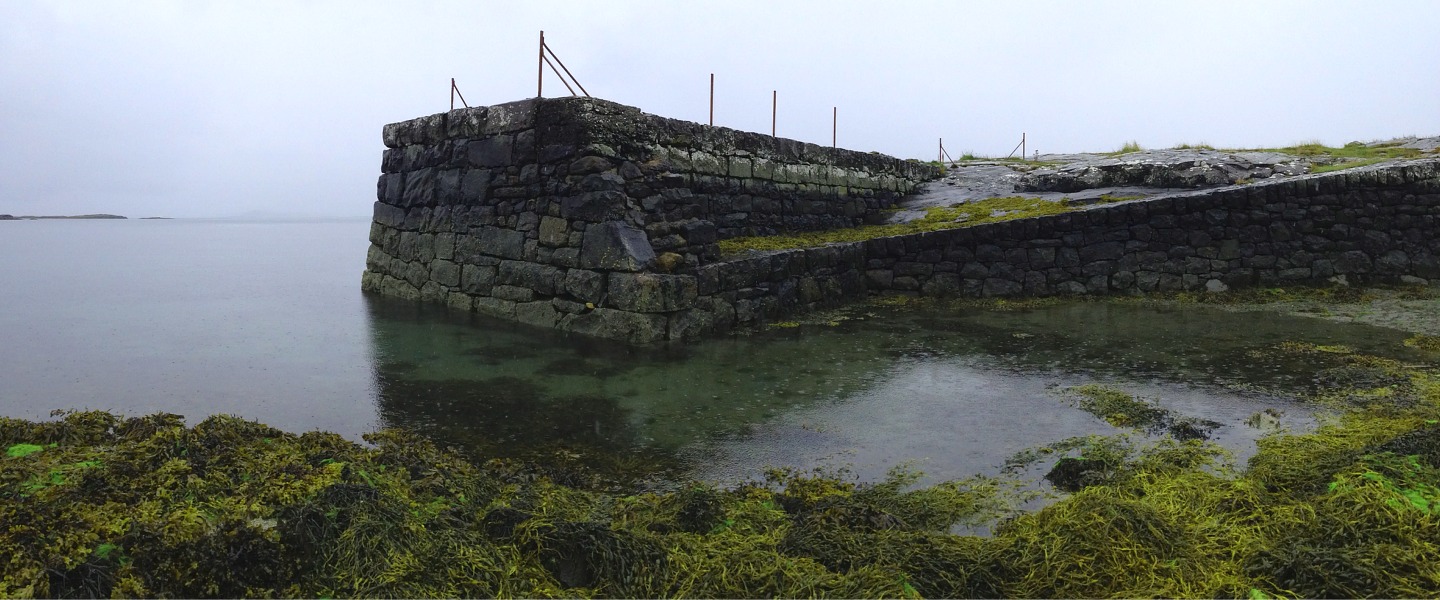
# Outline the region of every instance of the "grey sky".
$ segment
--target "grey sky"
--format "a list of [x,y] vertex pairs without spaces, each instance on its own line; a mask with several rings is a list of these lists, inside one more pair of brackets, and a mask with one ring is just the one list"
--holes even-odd
[[[941,136],[952,153],[1004,155],[1027,133],[1030,149],[1045,152],[1111,150],[1132,139],[1149,148],[1188,143],[1251,147],[1440,134],[1440,2],[1155,2],[686,1],[682,2],[367,2],[354,0],[301,2],[44,2],[0,1],[0,214],[120,213],[130,216],[220,217],[253,211],[322,215],[368,215],[379,170],[383,124],[447,110],[449,78],[454,76],[470,105],[487,105],[534,96],[538,30],[592,94],[668,117],[705,121],[710,72],[717,74],[716,124],[753,131],[769,131],[771,89],[779,92],[779,135],[828,144],[832,106],[838,107],[840,146],[930,160]],[[546,96],[566,94],[550,76]]]

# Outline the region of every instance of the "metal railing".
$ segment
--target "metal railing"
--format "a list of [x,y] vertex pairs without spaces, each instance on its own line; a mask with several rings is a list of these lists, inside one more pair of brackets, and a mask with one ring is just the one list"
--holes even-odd
[[[577,96],[574,89],[569,83],[574,83],[586,97],[591,97],[590,95],[547,44],[546,44],[543,29],[539,38],[539,55],[537,67],[537,97],[543,97],[543,80],[544,68],[547,64],[570,92],[572,96]],[[559,64],[560,68],[556,69],[555,64]],[[554,58],[553,64],[550,58]],[[560,74],[562,69],[564,74]]]

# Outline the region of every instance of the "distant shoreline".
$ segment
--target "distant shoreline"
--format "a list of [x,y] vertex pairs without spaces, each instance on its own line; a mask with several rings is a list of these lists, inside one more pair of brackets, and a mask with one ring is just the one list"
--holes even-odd
[[[42,220],[65,219],[128,219],[124,216],[109,214],[93,214],[66,216],[38,216],[28,215],[14,216],[6,214],[0,214],[0,220]],[[161,217],[151,217],[154,218],[163,218]]]

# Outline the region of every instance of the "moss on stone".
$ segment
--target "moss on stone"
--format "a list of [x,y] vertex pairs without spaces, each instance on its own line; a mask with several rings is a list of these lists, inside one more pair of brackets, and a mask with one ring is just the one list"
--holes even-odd
[[751,250],[768,251],[815,247],[833,243],[857,242],[882,237],[920,233],[1066,212],[1078,209],[1065,199],[1054,201],[1033,197],[1012,196],[986,199],[949,206],[927,208],[924,217],[908,222],[770,236],[734,238],[719,241],[719,247],[723,255],[732,255]]

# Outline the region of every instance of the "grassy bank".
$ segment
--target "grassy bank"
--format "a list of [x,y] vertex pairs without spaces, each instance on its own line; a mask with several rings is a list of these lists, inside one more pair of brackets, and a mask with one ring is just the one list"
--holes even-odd
[[[1228,597],[1335,596],[1435,597],[1440,588],[1440,387],[1432,368],[1354,354],[1344,349],[1292,342],[1254,351],[1304,354],[1316,367],[1317,402],[1335,411],[1314,433],[1267,436],[1247,466],[1229,465],[1222,450],[1197,439],[1135,443],[1125,436],[1075,439],[1019,455],[1012,466],[1036,465],[1073,492],[1035,513],[1013,514],[1008,482],[987,477],[914,489],[914,475],[898,472],[882,483],[858,484],[837,476],[776,472],[767,480],[731,489],[691,483],[663,493],[608,493],[559,485],[539,467],[494,461],[476,465],[402,432],[375,433],[366,447],[323,432],[296,435],[230,417],[212,417],[191,427],[172,414],[125,419],[105,412],[72,413],[45,423],[0,418],[0,573],[0,596],[336,596],[883,597]],[[1146,403],[1092,387],[1073,390],[1071,400],[1118,424],[1144,428],[1159,422]],[[994,535],[983,537],[951,534],[955,524],[988,525]]]
[[[982,199],[950,206],[925,208],[925,216],[910,222],[873,225],[779,235],[732,238],[717,242],[723,255],[732,255],[751,250],[769,251],[817,247],[831,243],[854,242],[883,237],[965,227],[988,223],[1067,212],[1081,208],[1072,204],[1067,200],[1052,201],[1034,197],[1011,196]],[[1115,198],[1111,202],[1130,198]]]

